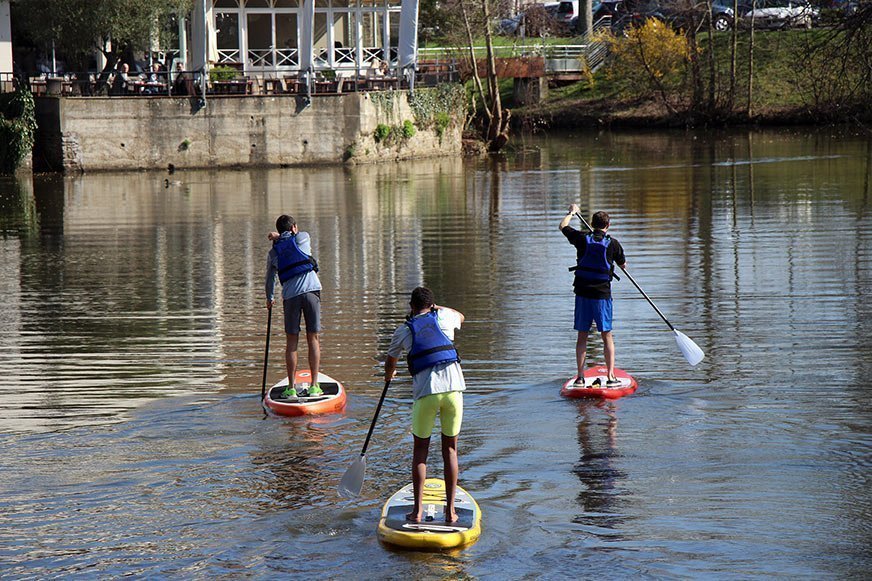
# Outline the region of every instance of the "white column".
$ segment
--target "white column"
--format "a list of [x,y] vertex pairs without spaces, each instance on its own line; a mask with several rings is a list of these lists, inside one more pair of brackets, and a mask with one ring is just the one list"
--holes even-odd
[[418,39],[417,37],[418,15],[418,0],[402,0],[400,18],[398,46],[398,60],[399,70],[401,74],[414,76],[414,72],[417,62]]
[[[0,0],[0,73],[12,73],[13,69],[10,6],[10,0]],[[4,80],[10,80],[4,75]]]
[[180,15],[178,19],[179,56],[179,58],[183,64],[183,69],[187,70],[188,57],[187,52],[186,18]]
[[207,23],[207,19],[211,12],[212,0],[195,0],[191,18],[192,43],[191,50],[191,57],[189,64],[191,70],[199,70],[206,67],[208,56],[208,47],[209,27]]
[[314,36],[314,0],[303,0],[301,10],[299,14],[300,21],[299,58],[300,68],[301,72],[310,71],[314,71],[314,52],[313,48]]

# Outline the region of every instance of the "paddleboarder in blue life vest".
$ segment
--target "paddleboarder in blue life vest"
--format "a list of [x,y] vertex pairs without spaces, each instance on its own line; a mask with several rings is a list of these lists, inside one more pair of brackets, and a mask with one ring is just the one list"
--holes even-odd
[[560,231],[577,250],[577,261],[573,286],[575,294],[574,328],[577,332],[576,355],[578,375],[575,385],[583,387],[587,340],[591,326],[595,322],[604,342],[604,355],[608,376],[605,387],[616,387],[622,384],[615,376],[615,349],[612,331],[612,317],[613,309],[610,284],[615,263],[622,268],[626,261],[623,249],[618,240],[609,236],[610,217],[606,212],[600,211],[593,214],[591,221],[592,232],[580,232],[569,225],[575,213],[580,214],[579,205],[573,204],[559,226]]
[[453,344],[454,330],[460,328],[465,316],[454,309],[436,305],[433,292],[426,287],[418,287],[411,294],[410,311],[407,321],[395,330],[387,354],[385,366],[386,379],[394,376],[398,360],[404,350],[407,354],[409,371],[413,379],[412,389],[414,402],[412,410],[413,453],[412,478],[414,493],[414,508],[405,518],[412,522],[420,522],[422,517],[423,484],[426,479],[429,445],[437,414],[440,418],[446,494],[445,522],[452,523],[458,519],[454,506],[458,477],[457,443],[462,421],[465,383],[457,351]]
[[320,337],[321,323],[320,309],[321,301],[320,292],[322,288],[317,272],[318,268],[316,260],[312,257],[311,239],[308,233],[299,231],[294,218],[288,215],[280,215],[276,221],[277,232],[270,233],[268,237],[274,244],[268,254],[265,285],[267,308],[273,308],[275,279],[277,274],[282,286],[282,295],[286,341],[285,359],[289,381],[288,387],[282,393],[283,398],[298,398],[294,383],[298,360],[298,341],[301,328],[301,319],[305,319],[308,360],[313,382],[308,390],[308,397],[323,394],[317,381],[320,364]]

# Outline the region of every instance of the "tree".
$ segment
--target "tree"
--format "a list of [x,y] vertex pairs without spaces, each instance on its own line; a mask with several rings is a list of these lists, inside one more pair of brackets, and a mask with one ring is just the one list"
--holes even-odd
[[[191,9],[193,0],[12,0],[12,18],[18,31],[30,39],[34,44],[46,47],[52,46],[66,58],[68,68],[74,71],[85,71],[93,54],[98,50],[105,53],[110,67],[116,64],[120,55],[135,49],[147,49],[155,36],[165,42],[173,33],[172,27],[167,25],[171,16],[177,14],[187,14]],[[105,41],[112,39],[112,52],[105,50]]]

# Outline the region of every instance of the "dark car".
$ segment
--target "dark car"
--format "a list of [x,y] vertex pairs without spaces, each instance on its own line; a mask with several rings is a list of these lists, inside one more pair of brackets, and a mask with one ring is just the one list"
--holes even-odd
[[[732,29],[734,22],[734,4],[732,0],[713,0],[712,7],[713,23],[715,30],[724,31]],[[741,0],[737,4],[739,21],[743,17],[751,10],[752,4],[750,1]]]

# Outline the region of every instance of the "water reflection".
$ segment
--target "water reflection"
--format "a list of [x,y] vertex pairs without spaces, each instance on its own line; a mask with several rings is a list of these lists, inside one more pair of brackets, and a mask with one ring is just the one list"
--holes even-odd
[[581,525],[592,534],[607,540],[620,540],[624,517],[620,508],[621,499],[620,494],[624,491],[622,484],[628,478],[626,474],[614,466],[620,459],[617,434],[618,418],[615,402],[600,401],[598,402],[579,402],[578,407],[577,436],[581,454],[574,472],[583,485],[576,500],[584,513],[574,517],[573,522]]
[[[870,456],[867,377],[872,373],[872,230],[869,225],[872,142],[866,135],[809,131],[588,133],[527,139],[502,159],[465,163],[459,160],[338,168],[180,173],[168,188],[161,173],[103,174],[0,182],[0,438],[0,506],[12,575],[49,575],[86,569],[97,575],[307,574],[334,577],[363,572],[374,577],[493,576],[495,571],[525,578],[556,570],[615,577],[653,571],[655,576],[854,576],[869,569],[866,521],[872,500],[865,482]],[[389,395],[372,442],[364,497],[354,502],[338,499],[334,485],[360,449],[382,384],[379,359],[403,314],[409,290],[422,282],[468,317],[458,340],[470,389],[461,453],[463,485],[483,504],[485,533],[477,545],[453,556],[385,552],[373,534],[381,502],[409,478],[409,381],[402,377]],[[266,319],[261,292],[267,233],[282,212],[290,212],[311,235],[323,270],[324,369],[349,387],[346,413],[318,420],[264,419],[258,403]],[[688,369],[664,324],[630,284],[615,283],[615,317],[618,363],[641,381],[637,394],[605,407],[559,400],[559,383],[574,371],[571,250],[555,227],[569,203],[609,211],[633,275],[669,318],[709,354],[703,365]],[[284,376],[277,324],[268,382]],[[591,342],[591,358],[601,358],[601,343]]]

